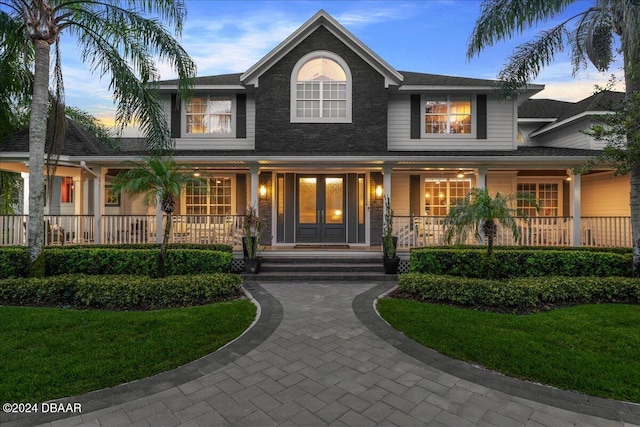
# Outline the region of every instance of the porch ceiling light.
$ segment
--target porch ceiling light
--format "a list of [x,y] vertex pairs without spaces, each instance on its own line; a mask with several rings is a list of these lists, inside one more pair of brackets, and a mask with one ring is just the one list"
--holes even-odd
[[464,178],[464,176],[465,176],[463,171],[461,170],[463,169],[459,169],[458,173],[457,174],[457,178]]
[[383,194],[383,190],[382,185],[377,185],[375,190],[375,194],[377,198],[381,198]]

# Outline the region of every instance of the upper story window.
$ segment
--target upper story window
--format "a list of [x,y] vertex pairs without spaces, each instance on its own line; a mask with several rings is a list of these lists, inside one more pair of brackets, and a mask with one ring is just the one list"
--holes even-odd
[[291,122],[351,122],[351,77],[349,69],[345,61],[332,52],[312,52],[301,59],[294,68],[291,80]]
[[436,134],[472,134],[472,101],[470,96],[453,96],[445,95],[443,96],[427,96],[425,99],[425,132],[427,135]]
[[227,96],[202,95],[195,96],[186,102],[186,134],[202,134],[228,136],[232,134],[232,96]]

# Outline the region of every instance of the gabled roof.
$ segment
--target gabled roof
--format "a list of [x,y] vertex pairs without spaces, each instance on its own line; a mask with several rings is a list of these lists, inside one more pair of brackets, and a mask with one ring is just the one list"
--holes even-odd
[[264,73],[318,28],[322,26],[343,42],[385,78],[385,86],[392,85],[398,85],[402,81],[403,76],[358,39],[326,12],[321,10],[311,18],[264,57],[245,72],[240,78],[243,84],[258,86],[259,77]]
[[[66,120],[66,128],[65,141],[62,148],[61,155],[66,156],[112,156],[117,154],[117,151],[109,147],[75,121],[68,118]],[[0,152],[11,153],[29,153],[29,132],[28,128],[17,132],[0,145]]]
[[448,87],[453,86],[474,87],[491,89],[496,82],[495,80],[462,77],[424,73],[401,71],[400,72],[404,78],[401,86],[439,86]]
[[[555,121],[541,128],[530,134],[531,138],[552,130],[565,126],[578,120],[599,114],[607,114],[620,106],[624,99],[625,94],[623,92],[607,91],[602,91],[580,101],[575,103],[568,103],[564,110],[558,113]],[[525,104],[530,102],[535,100],[527,100]]]
[[[240,79],[241,73],[236,73],[232,74],[227,74],[210,76],[194,77],[193,83],[195,87],[212,85],[217,86],[239,86],[242,84]],[[161,89],[165,86],[174,86],[177,88],[179,81],[178,79],[174,79],[170,80],[165,80],[157,82]]]
[[588,112],[590,113],[597,112],[606,112],[616,108],[621,104],[624,98],[624,92],[606,91],[602,91],[580,101],[567,108],[558,118],[559,121]]
[[556,119],[570,106],[574,104],[570,102],[548,99],[528,99],[521,104],[518,109],[518,118],[544,119]]

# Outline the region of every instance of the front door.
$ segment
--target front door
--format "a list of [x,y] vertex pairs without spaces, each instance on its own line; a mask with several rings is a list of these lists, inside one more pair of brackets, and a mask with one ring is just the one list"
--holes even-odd
[[345,187],[346,175],[297,175],[296,241],[302,243],[346,243]]

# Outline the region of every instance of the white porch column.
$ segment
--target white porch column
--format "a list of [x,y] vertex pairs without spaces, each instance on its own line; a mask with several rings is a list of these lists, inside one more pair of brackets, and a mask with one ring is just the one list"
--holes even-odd
[[251,177],[250,180],[250,199],[251,207],[258,208],[259,202],[259,196],[258,192],[259,186],[259,175],[260,169],[259,165],[251,165],[250,168]]
[[102,243],[103,229],[102,217],[104,213],[104,185],[106,173],[107,172],[106,168],[97,167],[93,168],[94,175],[94,243],[98,244]]
[[82,178],[82,171],[77,178],[74,178],[74,215],[84,215],[84,182]]
[[23,172],[22,171],[21,176],[23,180],[23,209],[22,214],[24,215],[28,215],[29,213],[29,173],[25,173]]
[[476,187],[480,189],[486,189],[486,183],[487,167],[485,166],[480,166],[476,175]]
[[[388,199],[391,204],[391,187],[392,165],[384,165],[382,169],[383,169],[383,188],[384,194],[383,202]],[[386,208],[383,204],[383,224],[386,219]]]
[[577,174],[573,174],[569,170],[570,182],[570,196],[571,200],[570,207],[570,214],[573,218],[572,229],[572,246],[582,246],[581,207],[581,175]]

